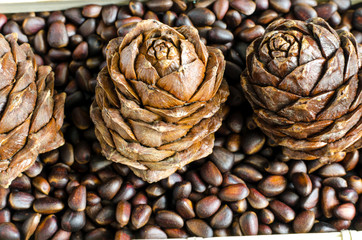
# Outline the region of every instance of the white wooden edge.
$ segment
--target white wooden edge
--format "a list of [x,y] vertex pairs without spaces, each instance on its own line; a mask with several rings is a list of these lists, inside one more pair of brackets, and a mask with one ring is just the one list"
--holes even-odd
[[114,4],[123,5],[127,4],[130,0],[0,0],[0,13],[7,13],[32,12],[49,11],[62,10],[75,7],[81,7],[85,5],[92,4],[105,5]]
[[[127,4],[130,0],[0,0],[0,13],[30,12],[49,11],[59,10],[63,10],[68,8],[79,7],[90,4],[108,5],[109,4]],[[351,0],[353,4],[360,3],[362,2],[362,0]],[[187,0],[190,1],[198,1],[196,0]],[[317,0],[320,1],[327,1],[325,0]],[[140,1],[146,1],[142,0]]]
[[[340,232],[320,233],[316,233],[294,234],[279,234],[267,235],[245,236],[221,237],[204,238],[200,237],[193,237],[182,239],[172,239],[175,240],[362,240],[362,231],[348,230],[344,230]],[[142,239],[137,239],[140,240]]]

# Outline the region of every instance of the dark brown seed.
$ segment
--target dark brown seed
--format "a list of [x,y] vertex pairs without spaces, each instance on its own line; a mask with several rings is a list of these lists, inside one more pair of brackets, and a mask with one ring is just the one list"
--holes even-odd
[[87,194],[86,187],[82,185],[80,185],[74,188],[69,196],[68,201],[68,205],[72,210],[77,211],[84,211],[86,207],[87,198]]
[[9,196],[8,202],[13,209],[18,210],[22,210],[29,209],[32,205],[34,200],[34,196],[28,193],[24,192],[11,192]]
[[231,0],[230,3],[230,7],[231,7],[237,10],[243,14],[248,16],[253,14],[256,8],[256,5],[254,1],[250,0]]
[[243,164],[240,164],[233,169],[234,173],[243,180],[244,180],[248,182],[255,182],[260,181],[263,177],[263,175],[256,169],[252,166],[251,165],[242,163]]
[[10,186],[11,189],[15,189],[21,191],[27,191],[31,190],[31,182],[30,178],[27,175],[23,174],[23,175],[18,177],[13,180]]
[[117,19],[118,7],[115,5],[107,5],[109,6],[104,6],[101,13],[104,24],[109,25],[113,24],[116,20]]
[[331,17],[333,13],[337,11],[338,7],[334,2],[329,2],[325,3],[322,3],[315,7],[315,9],[318,15],[318,17],[320,17],[326,20],[327,20]]
[[324,186],[322,190],[321,202],[321,206],[323,213],[326,218],[331,218],[333,215],[333,209],[340,204],[339,203],[339,202],[336,195],[336,191],[331,187],[327,186]]
[[88,231],[84,238],[84,239],[91,240],[107,240],[112,239],[112,235],[109,231],[104,228],[98,228],[89,232]]
[[313,18],[318,16],[318,15],[314,8],[307,4],[303,3],[302,3],[294,6],[293,11],[294,16],[298,19],[304,21],[310,18]]
[[256,153],[261,150],[265,142],[265,135],[263,134],[259,131],[250,131],[248,132],[243,134],[243,136],[241,139],[241,147],[244,151],[246,154],[251,155]]
[[291,225],[284,223],[279,222],[275,222],[271,224],[271,226],[273,233],[282,234],[288,234],[292,232],[292,228]]
[[167,236],[165,232],[161,230],[158,226],[157,226],[148,225],[141,229],[140,228],[139,234],[140,238],[145,239],[167,239]]
[[72,8],[64,11],[64,14],[69,20],[77,25],[78,25],[82,24],[85,20],[86,19],[82,16],[81,11],[79,8]]
[[61,229],[59,230],[53,235],[52,240],[69,240],[71,236],[72,233],[70,232],[65,231]]
[[225,15],[229,8],[229,0],[216,0],[213,6],[213,10],[217,18],[218,19],[220,20],[224,18]]
[[230,208],[234,211],[232,212],[241,213],[242,213],[246,211],[248,206],[247,201],[248,200],[244,199],[242,200],[238,200],[240,201],[233,202],[229,204]]
[[36,230],[34,235],[36,240],[43,240],[50,239],[51,236],[58,230],[57,219],[55,215],[53,214],[46,216],[41,222]]
[[257,235],[258,233],[258,218],[255,212],[249,211],[244,213],[243,213],[239,219],[239,221],[240,227],[244,235]]
[[4,25],[7,21],[7,19],[6,15],[2,14],[0,14],[0,31]]
[[21,228],[21,230],[24,236],[25,240],[27,240],[31,238],[31,237],[34,233],[37,228],[41,218],[41,214],[37,213],[35,213],[30,216],[30,217],[25,220]]
[[315,219],[315,215],[314,212],[310,211],[307,210],[300,213],[296,216],[294,221],[293,222],[293,230],[297,233],[309,233],[312,228],[314,224]]
[[211,195],[210,195],[198,201],[195,207],[195,211],[198,217],[202,218],[206,218],[212,216],[219,208],[221,204],[221,203],[220,199],[215,196]]
[[244,184],[242,183],[238,183],[240,184],[235,184],[227,186],[221,189],[218,195],[221,200],[229,202],[232,202],[244,199],[249,195],[249,191],[248,187]]
[[132,210],[131,221],[132,225],[137,229],[141,228],[142,227],[147,224],[151,215],[152,211],[151,207],[147,205],[143,204],[135,207],[133,211]]
[[120,225],[122,227],[126,226],[128,224],[131,214],[131,205],[129,202],[125,201],[119,201],[116,208],[116,219],[117,221]]
[[291,5],[291,0],[270,0],[269,2],[270,6],[276,10],[277,11],[281,13],[288,13],[290,9]]
[[346,180],[344,178],[340,177],[328,177],[330,178],[325,178],[322,183],[326,186],[329,186],[336,189],[343,188],[347,188],[348,184]]
[[185,238],[189,237],[189,236],[185,230],[181,229],[166,229],[164,230],[168,237],[169,238]]
[[188,230],[189,231],[194,235],[201,237],[208,238],[213,237],[213,231],[211,227],[204,221],[200,219],[191,219],[186,221],[186,226]]
[[311,193],[312,189],[312,183],[308,175],[308,174],[300,172],[298,173],[294,173],[292,176],[292,182],[296,190],[300,195],[305,196],[309,195]]
[[272,197],[281,194],[286,188],[287,182],[285,178],[282,176],[276,175],[272,175],[262,179],[259,183],[257,187],[258,190],[263,194],[268,197]]
[[114,240],[131,240],[132,238],[130,233],[126,230],[118,230],[115,235],[115,236]]
[[172,0],[151,0],[146,2],[146,6],[152,11],[157,12],[165,12],[171,8],[173,4]]
[[266,208],[262,209],[259,213],[259,218],[260,222],[268,225],[272,223],[273,223],[275,218],[273,213],[269,209]]
[[117,35],[121,37],[125,36],[125,35],[133,29],[137,24],[137,22],[130,22],[132,23],[125,24],[118,28],[117,31]]
[[87,205],[93,206],[101,202],[101,199],[96,193],[87,191],[87,198],[86,196],[87,201]]
[[117,202],[122,200],[126,201],[130,200],[134,195],[135,197],[136,191],[134,187],[131,183],[127,182],[124,184],[123,184],[121,188],[117,194],[113,199],[114,202]]
[[83,41],[74,49],[72,56],[74,60],[79,61],[86,59],[88,56],[88,46],[87,42]]
[[138,1],[132,0],[129,3],[129,10],[131,11],[132,15],[139,16],[137,17],[142,17],[144,14],[144,7],[142,3]]
[[47,41],[50,47],[56,48],[60,48],[64,47],[68,45],[69,40],[66,29],[64,23],[60,21],[55,21],[57,22],[53,22],[49,27],[47,37]]
[[231,9],[232,10],[228,10],[224,18],[224,20],[226,23],[229,29],[233,29],[238,26],[242,21],[242,17],[238,11]]
[[353,203],[345,203],[340,205],[335,208],[334,209],[334,215],[338,218],[345,220],[353,220],[356,214],[356,209]]
[[272,200],[269,205],[270,207],[270,208],[278,219],[286,223],[290,222],[295,219],[295,214],[294,210],[282,202],[278,200]]
[[336,229],[335,229],[333,225],[322,221],[315,223],[313,227],[312,232],[317,232],[315,233],[324,232],[334,232],[338,230]]
[[136,206],[142,204],[147,204],[148,200],[146,195],[142,192],[138,192],[132,199],[132,202],[131,202],[133,206]]
[[9,240],[20,240],[20,233],[16,226],[13,223],[7,222],[0,224],[0,239]]
[[10,191],[9,188],[0,187],[0,209],[2,209],[6,207],[7,201],[7,197]]
[[147,196],[151,198],[155,198],[160,196],[164,194],[165,193],[165,189],[157,183],[152,183],[154,184],[149,185],[145,190],[147,194]]
[[190,219],[195,217],[195,213],[193,209],[193,205],[191,201],[189,199],[185,198],[184,198],[176,201],[176,211],[185,219]]
[[209,26],[213,24],[215,22],[216,18],[214,13],[210,10],[206,8],[195,8],[193,9],[187,13],[187,16],[191,19],[192,23],[196,26]]
[[260,15],[260,16],[258,20],[258,22],[259,24],[266,25],[270,23],[278,17],[278,13],[276,11],[269,9],[265,11]]
[[[174,24],[177,18],[177,14],[176,13],[171,11],[167,11],[164,15],[163,18],[163,22],[166,24],[170,26],[174,26]],[[146,14],[149,13],[148,11]]]
[[44,30],[41,30],[35,35],[34,40],[33,46],[37,53],[44,54],[46,53],[47,49],[46,39],[45,32]]
[[161,210],[159,211],[158,211],[155,217],[156,222],[160,227],[165,228],[174,228],[179,229],[177,228],[182,228],[184,224],[184,222],[181,216],[174,212],[167,210]]
[[94,33],[96,29],[96,20],[92,18],[88,19],[83,23],[81,25],[78,29],[79,33],[83,36],[86,37]]
[[67,209],[67,210],[63,215],[61,219],[61,225],[63,230],[70,232],[76,232],[81,230],[84,226],[86,222],[86,217],[84,211],[80,211],[76,212],[71,210],[72,209]]
[[174,187],[173,190],[173,199],[175,199],[188,198],[192,190],[192,186],[190,182],[188,181],[183,181],[181,182],[177,182]]
[[289,168],[287,164],[283,162],[278,161],[274,161],[272,162],[268,162],[266,167],[263,169],[270,174],[277,175],[284,175],[288,172]]
[[82,11],[82,15],[85,17],[90,18],[97,18],[99,15],[102,9],[103,8],[99,5],[93,4],[89,4],[91,5],[86,5],[88,6],[83,7]]
[[95,222],[98,224],[103,226],[111,224],[114,220],[115,222],[115,211],[114,206],[110,205],[106,205],[108,206],[103,207],[97,214],[95,218]]
[[199,176],[195,171],[188,171],[186,174],[186,178],[190,181],[192,185],[192,189],[197,192],[201,193],[205,191],[206,190],[206,186],[205,185]]
[[333,164],[328,164],[324,166],[318,171],[320,176],[327,178],[328,177],[340,177],[345,175],[346,173],[345,169],[344,168],[341,164],[337,163],[331,163]]
[[117,177],[117,178],[110,179],[109,181],[103,184],[98,187],[98,192],[101,198],[108,200],[110,200],[116,195],[120,188],[122,184],[122,179]]
[[44,18],[38,17],[28,17],[30,18],[26,18],[23,23],[22,26],[24,33],[28,35],[32,35],[36,33],[40,30],[44,28],[45,24],[45,22]]
[[258,234],[261,235],[271,235],[272,233],[272,228],[271,230],[270,226],[263,224],[259,224]]
[[350,171],[354,169],[358,163],[359,161],[360,156],[359,155],[359,151],[355,150],[355,151],[347,153],[345,157],[341,162],[346,171]]
[[201,167],[200,172],[200,174],[203,180],[208,183],[214,186],[220,186],[222,183],[222,176],[219,170],[213,162],[209,161],[208,161]]
[[49,175],[48,176],[48,181],[50,185],[56,188],[64,188],[67,184],[69,180],[68,173],[67,169],[65,167],[58,165],[52,167]]
[[10,222],[11,220],[11,215],[10,210],[5,208],[5,209],[0,210],[0,224],[6,222]]
[[44,197],[35,200],[33,206],[34,211],[38,213],[45,214],[51,214],[56,213],[64,209],[64,205],[58,198],[48,197]]
[[353,175],[347,178],[348,187],[350,187],[354,189],[359,195],[362,194],[362,180],[359,176]]
[[354,11],[352,11],[353,25],[358,31],[362,31],[362,8],[358,8]]
[[346,230],[351,226],[351,222],[350,220],[336,219],[334,220],[332,220],[331,223],[337,230],[337,231]]
[[220,44],[224,44],[233,41],[234,37],[232,33],[229,30],[220,28],[221,27],[215,27],[208,31],[208,39],[211,43]]
[[358,194],[354,189],[350,188],[343,188],[338,190],[338,199],[344,202],[350,202],[354,204],[356,204],[358,200]]
[[3,26],[2,30],[3,34],[8,35],[6,34],[17,33],[18,35],[18,39],[19,43],[27,43],[28,41],[28,37],[21,31],[20,27],[16,21],[10,20]]
[[248,196],[247,195],[247,199],[249,203],[253,208],[257,209],[261,209],[266,208],[269,204],[268,200],[266,199],[264,195],[259,192],[259,191],[254,188],[250,188],[250,192]]
[[233,218],[233,213],[231,209],[226,204],[220,208],[218,212],[215,213],[211,219],[210,223],[211,227],[218,229],[222,229],[227,228],[231,225]]
[[300,202],[300,206],[305,209],[308,210],[313,208],[318,204],[319,198],[319,188],[314,188],[311,193],[307,196],[302,198]]

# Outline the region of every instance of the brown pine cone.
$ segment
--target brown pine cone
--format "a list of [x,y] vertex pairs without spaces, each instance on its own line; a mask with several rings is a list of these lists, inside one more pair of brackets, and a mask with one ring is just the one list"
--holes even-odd
[[241,83],[246,97],[253,107],[256,124],[270,137],[273,143],[282,146],[284,154],[293,159],[314,160],[321,162],[328,162],[337,161],[344,157],[345,153],[360,147],[362,133],[361,116],[362,112],[361,99],[361,84],[362,76],[358,73],[361,66],[361,58],[358,44],[351,33],[344,31],[335,31],[322,18],[315,18],[306,22],[282,19],[276,21],[268,26],[264,35],[253,42],[247,49],[247,68],[241,76]]
[[222,119],[221,105],[225,102],[229,93],[227,84],[223,79],[225,64],[221,51],[215,48],[207,47],[201,42],[196,29],[188,26],[173,28],[154,20],[146,20],[141,22],[123,38],[119,37],[110,41],[107,47],[107,67],[103,68],[98,76],[98,84],[96,88],[96,98],[91,107],[91,116],[95,126],[96,135],[101,145],[103,154],[107,159],[128,165],[139,176],[150,183],[167,177],[178,169],[195,160],[205,157],[211,153],[214,141],[214,132],[220,127]]
[[65,93],[57,94],[54,91],[54,74],[50,66],[41,66],[37,67],[34,55],[29,44],[23,44],[19,46],[17,42],[17,34],[10,34],[4,37],[0,34],[0,115],[0,186],[6,187],[20,174],[32,165],[40,153],[44,153],[54,149],[64,144],[64,140],[60,129],[63,124]]

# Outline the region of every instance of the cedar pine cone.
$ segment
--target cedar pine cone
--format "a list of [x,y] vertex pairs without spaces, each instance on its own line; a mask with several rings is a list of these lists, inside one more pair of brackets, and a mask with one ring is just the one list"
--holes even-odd
[[[312,160],[322,163],[337,161],[342,159],[346,153],[360,147],[362,133],[361,78],[358,73],[361,66],[361,57],[358,48],[358,44],[352,34],[346,31],[336,31],[332,28],[321,18],[314,18],[306,22],[282,19],[275,21],[268,26],[264,35],[253,42],[247,49],[247,68],[241,76],[241,84],[247,99],[251,104],[254,111],[254,120],[258,127],[277,145],[281,146],[285,155],[293,159]],[[316,163],[315,167],[322,166]]]
[[44,153],[52,150],[64,144],[63,136],[60,130],[63,123],[64,115],[64,111],[65,93],[57,94],[54,91],[54,74],[49,66],[37,66],[34,56],[29,44],[23,44],[19,46],[17,42],[17,34],[10,34],[4,37],[0,34],[0,116],[0,186],[4,187],[8,187],[12,181],[20,174],[31,166],[35,161],[40,153]]
[[212,151],[214,140],[214,132],[221,126],[222,118],[221,106],[226,100],[229,93],[227,84],[223,77],[225,63],[221,51],[215,48],[207,47],[201,42],[196,29],[188,26],[173,28],[154,20],[144,20],[137,24],[124,38],[120,37],[112,40],[108,45],[106,54],[107,66],[101,70],[97,79],[96,96],[91,108],[91,117],[95,125],[95,133],[101,145],[103,154],[107,159],[124,164],[129,166],[136,175],[149,182],[153,182],[167,177],[180,168],[193,161],[209,155]]

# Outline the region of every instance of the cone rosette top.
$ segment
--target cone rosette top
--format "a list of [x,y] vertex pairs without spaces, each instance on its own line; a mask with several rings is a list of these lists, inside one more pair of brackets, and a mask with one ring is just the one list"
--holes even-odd
[[282,146],[283,153],[292,159],[313,160],[320,163],[339,161],[344,157],[345,153],[360,147],[362,133],[361,78],[359,71],[361,64],[361,58],[358,44],[352,34],[346,31],[336,31],[332,28],[321,18],[314,18],[305,22],[301,21],[281,19],[270,24],[267,28],[264,35],[253,42],[247,49],[247,68],[241,76],[241,84],[246,97],[251,104],[254,111],[254,120],[264,133],[277,145]]
[[63,123],[64,115],[64,111],[65,93],[57,94],[54,90],[54,74],[49,66],[37,66],[33,53],[29,44],[23,44],[19,46],[17,42],[17,34],[11,34],[4,37],[0,33],[0,141],[0,186],[4,187],[8,187],[13,179],[26,170],[33,164],[40,153],[44,153],[52,150],[64,144],[63,136],[60,130]]
[[132,169],[134,173],[150,183],[167,177],[178,169],[195,160],[205,157],[211,153],[214,141],[214,132],[221,126],[222,118],[221,106],[226,100],[229,94],[228,87],[223,77],[225,63],[221,51],[215,48],[205,46],[200,40],[197,30],[193,27],[185,26],[173,28],[154,20],[147,20],[139,22],[126,36],[111,40],[107,47],[106,57],[107,65],[98,75],[95,100],[91,107],[91,117],[95,125],[95,131],[102,148],[102,152],[107,159],[127,165]]

